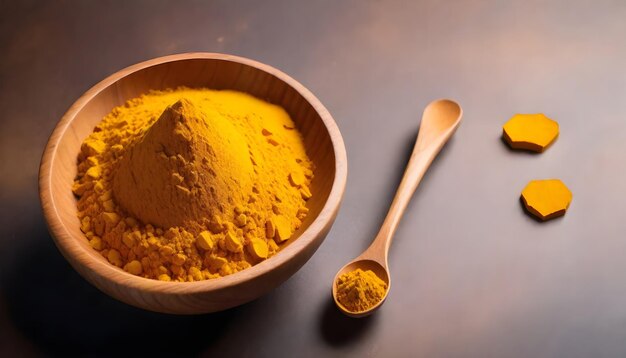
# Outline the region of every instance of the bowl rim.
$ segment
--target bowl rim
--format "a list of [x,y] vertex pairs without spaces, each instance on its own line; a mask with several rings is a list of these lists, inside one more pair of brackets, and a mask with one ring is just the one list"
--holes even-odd
[[[100,278],[124,287],[147,292],[178,294],[190,294],[217,290],[242,284],[267,274],[278,267],[285,265],[299,252],[314,244],[320,233],[329,230],[341,204],[347,179],[347,157],[343,139],[336,123],[330,113],[316,96],[304,86],[285,73],[273,67],[251,59],[228,54],[209,52],[190,52],[159,57],[140,62],[113,73],[84,92],[69,108],[55,127],[49,138],[42,156],[39,173],[39,190],[41,204],[48,228],[55,243],[63,255],[71,257],[70,264],[74,260]],[[94,260],[84,253],[87,249],[76,242],[77,238],[70,233],[59,214],[51,188],[52,172],[59,142],[76,116],[95,96],[121,79],[141,70],[166,63],[189,60],[202,60],[204,59],[228,61],[250,66],[274,76],[296,90],[313,108],[319,115],[329,134],[335,158],[335,174],[330,193],[320,212],[310,225],[296,240],[272,257],[251,267],[233,274],[218,278],[192,282],[168,282],[136,276],[126,272],[103,260]]]

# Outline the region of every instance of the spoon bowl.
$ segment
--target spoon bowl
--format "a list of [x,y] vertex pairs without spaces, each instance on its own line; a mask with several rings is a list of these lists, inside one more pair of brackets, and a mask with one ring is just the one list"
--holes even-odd
[[[388,265],[388,251],[400,220],[412,196],[431,163],[459,126],[462,116],[462,110],[459,104],[451,100],[441,99],[432,102],[425,108],[416,142],[403,177],[387,215],[378,234],[372,243],[362,254],[339,270],[333,281],[332,290],[333,298],[338,308],[345,314],[351,317],[358,318],[368,316],[382,306],[389,292],[391,285],[391,278]],[[337,300],[337,280],[342,274],[359,269],[370,270],[387,284],[387,289],[382,299],[376,304],[364,311],[354,312],[349,310]]]
[[[336,305],[341,309],[344,314],[355,318],[364,317],[370,315],[382,305],[386,298],[390,289],[391,279],[387,268],[383,266],[376,260],[361,258],[362,259],[357,259],[347,264],[338,271],[333,281],[332,294]],[[337,283],[340,276],[346,273],[352,272],[357,269],[360,269],[364,271],[369,270],[373,272],[382,280],[386,283],[387,287],[384,296],[378,303],[364,311],[357,312],[353,312],[344,307],[337,298]]]

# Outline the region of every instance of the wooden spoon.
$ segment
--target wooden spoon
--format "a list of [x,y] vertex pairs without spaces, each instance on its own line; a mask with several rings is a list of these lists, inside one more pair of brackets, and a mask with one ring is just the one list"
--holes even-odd
[[[332,294],[337,307],[346,315],[357,318],[366,316],[372,313],[382,305],[389,291],[391,284],[388,263],[388,251],[398,224],[412,196],[425,173],[436,156],[455,131],[461,122],[462,110],[459,104],[451,100],[443,99],[431,102],[424,111],[416,143],[403,177],[387,215],[378,234],[370,246],[359,256],[339,270],[334,279],[332,290]],[[360,268],[362,270],[371,270],[387,284],[387,289],[382,299],[375,305],[364,311],[356,312],[349,311],[337,300],[337,281],[340,276]]]

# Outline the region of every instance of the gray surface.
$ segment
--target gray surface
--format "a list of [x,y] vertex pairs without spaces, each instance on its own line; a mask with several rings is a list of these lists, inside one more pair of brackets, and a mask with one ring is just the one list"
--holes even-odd
[[[563,357],[626,357],[626,224],[624,218],[626,186],[626,1],[435,1],[404,2],[326,1],[295,2],[147,2],[0,2],[0,355],[165,353],[258,356],[294,356]],[[324,244],[303,269],[276,291],[250,304],[219,314],[189,317],[167,316],[145,312],[114,301],[90,286],[71,269],[52,244],[39,209],[37,182],[38,160],[52,128],[71,103],[93,84],[120,68],[152,57],[188,51],[218,51],[250,57],[282,69],[311,89],[333,113],[345,139],[349,161],[349,177],[345,199],[336,223]],[[367,246],[386,212],[414,139],[423,107],[438,96],[458,99],[465,111],[464,123],[422,182],[397,233],[390,257],[394,286],[383,309],[369,319],[354,321],[340,316],[330,302],[330,282],[337,269]],[[555,145],[542,155],[510,152],[499,139],[501,125],[516,112],[543,112],[561,123],[561,135]],[[566,217],[542,225],[524,214],[517,197],[528,179],[561,177],[575,195]]]

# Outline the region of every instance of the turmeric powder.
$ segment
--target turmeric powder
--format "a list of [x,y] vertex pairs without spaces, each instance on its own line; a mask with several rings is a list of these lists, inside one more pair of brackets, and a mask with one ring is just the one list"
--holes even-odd
[[111,263],[134,275],[165,281],[196,281],[224,276],[243,270],[277,253],[299,227],[307,213],[306,202],[311,196],[310,186],[313,175],[313,165],[306,154],[301,136],[287,113],[281,108],[240,92],[182,88],[171,90],[153,91],[116,108],[101,121],[83,143],[78,158],[78,173],[73,186],[81,228],[93,248],[98,251]]
[[387,284],[372,271],[368,270],[364,271],[360,269],[343,274],[337,279],[337,300],[348,310],[352,312],[360,312],[365,311],[379,303],[384,297],[387,290]]

